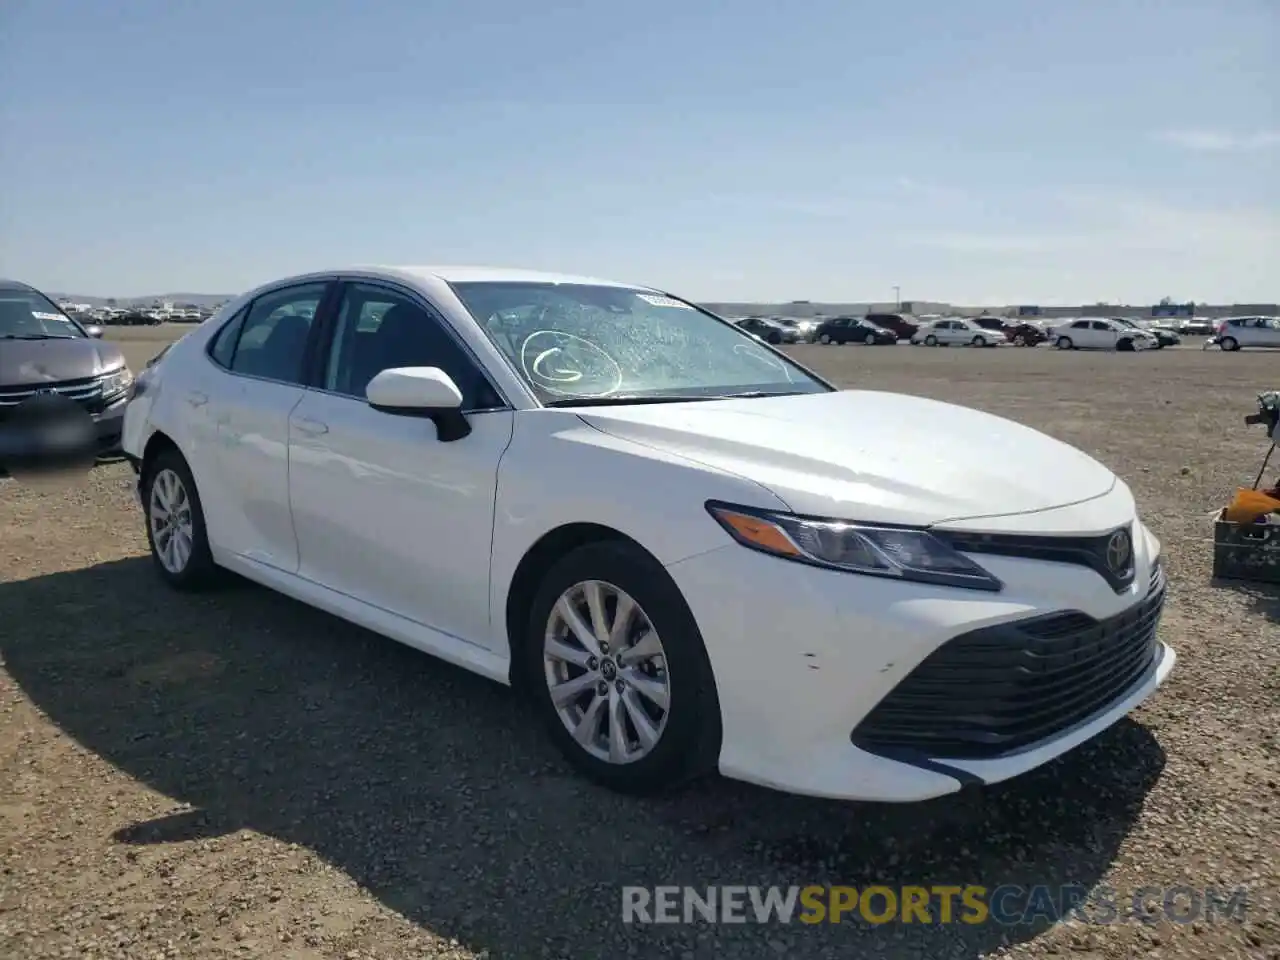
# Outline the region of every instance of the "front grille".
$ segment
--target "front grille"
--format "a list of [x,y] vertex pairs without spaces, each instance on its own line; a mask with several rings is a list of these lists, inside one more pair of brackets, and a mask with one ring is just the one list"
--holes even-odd
[[[959,551],[1048,561],[1088,567],[1101,575],[1116,592],[1122,592],[1132,584],[1134,573],[1132,562],[1132,528],[1127,525],[1098,536],[1085,537],[972,533],[965,531],[934,530],[933,534]],[[1113,570],[1108,562],[1108,547],[1113,536],[1122,530],[1130,535],[1129,561],[1122,570]]]
[[1158,648],[1156,632],[1165,597],[1165,577],[1158,564],[1153,568],[1145,600],[1102,622],[1075,610],[979,629],[952,639],[924,660],[866,716],[850,736],[854,744],[872,753],[887,755],[907,752],[939,759],[990,759],[1016,751],[1068,730],[1113,704],[1151,668]]
[[9,410],[43,390],[48,390],[81,404],[91,413],[100,413],[104,408],[103,375],[91,377],[37,384],[0,386],[0,418]]

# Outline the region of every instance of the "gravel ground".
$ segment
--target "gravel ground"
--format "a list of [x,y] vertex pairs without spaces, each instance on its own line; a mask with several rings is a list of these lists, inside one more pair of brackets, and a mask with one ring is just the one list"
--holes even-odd
[[[1146,355],[1060,354],[1048,349],[998,351],[799,347],[795,353],[843,384],[915,392],[977,406],[1044,429],[1098,456],[1128,479],[1165,550],[1172,588],[1162,631],[1181,656],[1171,681],[1130,719],[1044,769],[999,787],[912,807],[816,802],[715,779],[653,801],[607,795],[571,774],[509,691],[248,584],[198,599],[167,592],[151,572],[125,466],[101,466],[76,490],[42,493],[0,481],[0,956],[137,958],[700,957],[1280,957],[1277,893],[1280,888],[1280,592],[1261,587],[1210,585],[1210,516],[1237,485],[1251,483],[1264,447],[1260,429],[1242,426],[1260,388],[1275,387],[1276,357],[1179,349]],[[1121,892],[1169,884],[1251,889],[1247,922],[1026,926],[624,926],[619,919],[622,884],[1102,883]],[[117,331],[136,361],[155,351],[168,330]]]

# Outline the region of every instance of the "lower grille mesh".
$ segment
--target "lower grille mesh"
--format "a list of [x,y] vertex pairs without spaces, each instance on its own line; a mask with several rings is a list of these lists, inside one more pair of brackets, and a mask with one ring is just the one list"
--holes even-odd
[[1151,667],[1157,650],[1156,631],[1165,598],[1165,576],[1157,563],[1152,572],[1147,597],[1130,608],[1101,622],[1075,610],[976,630],[950,640],[922,662],[870,712],[852,733],[853,744],[874,753],[916,752],[940,759],[989,759],[1029,746],[1073,727],[1112,704]]

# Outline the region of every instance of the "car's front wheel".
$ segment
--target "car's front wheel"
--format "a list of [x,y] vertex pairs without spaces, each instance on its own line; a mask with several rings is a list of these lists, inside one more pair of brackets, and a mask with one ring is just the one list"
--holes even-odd
[[610,789],[644,794],[671,786],[713,768],[719,747],[719,709],[709,660],[696,623],[676,585],[658,562],[635,546],[620,541],[584,545],[561,559],[546,575],[533,602],[524,647],[526,675],[534,700],[560,750],[577,769]]
[[218,570],[211,556],[200,498],[189,467],[180,453],[174,448],[162,452],[146,465],[142,489],[142,501],[146,516],[147,536],[154,562],[162,577],[173,587],[184,590],[193,590],[209,585],[217,579]]

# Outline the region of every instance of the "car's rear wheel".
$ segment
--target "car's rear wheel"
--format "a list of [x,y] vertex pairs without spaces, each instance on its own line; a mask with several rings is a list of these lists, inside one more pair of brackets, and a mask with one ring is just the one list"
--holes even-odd
[[934,347],[938,346],[938,338],[934,335],[930,334],[925,338],[924,342],[927,346]]
[[1237,339],[1233,337],[1228,336],[1222,338],[1220,342],[1220,349],[1224,351],[1237,351],[1240,347]]
[[538,709],[558,747],[573,766],[598,783],[623,792],[643,793],[663,789],[713,768],[719,747],[719,709],[709,660],[697,626],[679,590],[659,563],[634,545],[616,541],[588,544],[566,555],[548,571],[533,602],[524,645],[525,672]]
[[209,546],[200,498],[190,470],[185,460],[175,448],[162,452],[146,465],[142,489],[142,501],[146,516],[147,536],[155,566],[164,580],[177,589],[192,590],[208,586],[218,579],[219,570],[214,563]]
[[1057,339],[1056,344],[1057,348],[1061,350],[1069,350],[1073,349],[1074,345],[1072,341],[1069,337],[1062,336]]

